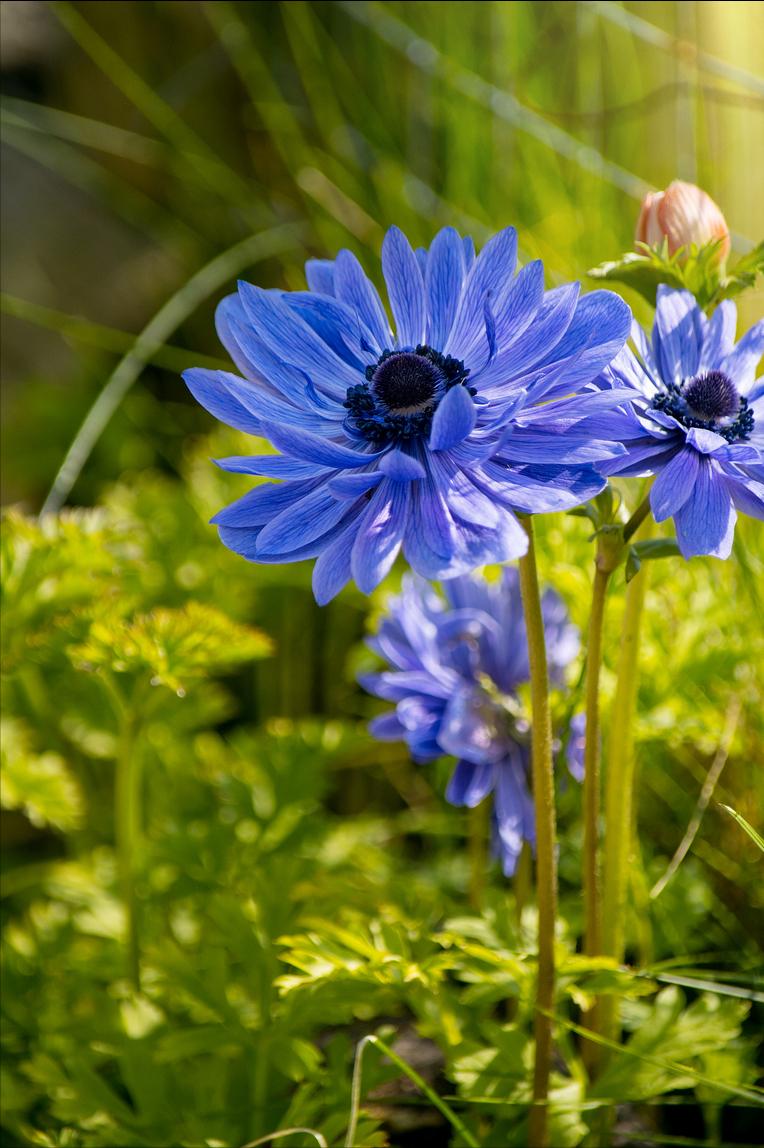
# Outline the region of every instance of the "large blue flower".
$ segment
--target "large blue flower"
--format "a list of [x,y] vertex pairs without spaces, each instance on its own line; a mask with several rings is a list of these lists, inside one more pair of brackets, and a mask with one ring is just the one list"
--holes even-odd
[[582,415],[614,401],[590,388],[578,403],[569,398],[587,387],[626,342],[630,317],[628,307],[613,293],[597,291],[580,299],[577,283],[545,292],[541,262],[530,262],[515,276],[516,232],[511,228],[498,233],[475,259],[472,243],[449,227],[438,233],[428,251],[414,252],[401,231],[389,230],[382,247],[382,265],[396,330],[394,335],[380,297],[353,254],[343,250],[334,261],[310,261],[306,268],[309,292],[264,291],[245,283],[218,307],[217,330],[242,375],[198,369],[185,372],[185,381],[200,403],[223,422],[268,439],[282,454],[220,460],[223,469],[284,480],[279,485],[261,484],[215,517],[223,543],[252,561],[274,563],[317,557],[312,584],[319,603],[330,600],[352,576],[363,592],[370,592],[388,572],[401,548],[413,569],[428,577],[447,578],[525,553],[527,538],[514,513],[566,509],[590,498],[604,485],[591,464],[623,450],[619,445],[575,433]]
[[[508,876],[513,872],[524,841],[535,843],[533,802],[529,785],[530,752],[528,727],[516,691],[529,678],[527,640],[517,570],[505,567],[500,580],[490,583],[478,576],[460,576],[444,583],[445,602],[424,579],[406,574],[400,596],[393,598],[370,647],[390,664],[391,670],[363,676],[362,683],[368,691],[395,704],[395,710],[373,720],[370,730],[381,740],[406,740],[416,761],[428,762],[447,753],[459,758],[446,795],[451,804],[474,807],[493,793],[494,846]],[[542,598],[550,678],[562,685],[564,669],[578,653],[579,637],[560,598],[549,589]]]
[[680,551],[687,558],[696,555],[730,556],[737,511],[764,519],[764,380],[755,380],[756,365],[764,352],[764,321],[760,321],[735,344],[736,308],[731,301],[722,302],[709,320],[690,293],[661,286],[659,290],[651,341],[635,322],[632,335],[638,356],[626,347],[603,373],[604,386],[631,387],[632,399],[626,407],[611,411],[590,424],[593,433],[622,439],[627,453],[597,466],[604,475],[658,475],[650,491],[651,508],[656,521],[674,518]]

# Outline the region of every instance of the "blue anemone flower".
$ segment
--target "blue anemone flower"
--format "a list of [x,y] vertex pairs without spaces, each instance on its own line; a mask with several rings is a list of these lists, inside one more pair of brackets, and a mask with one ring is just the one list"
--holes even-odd
[[[370,732],[382,740],[406,740],[415,760],[424,763],[449,753],[458,759],[445,796],[453,805],[474,807],[493,793],[492,824],[495,850],[507,875],[513,874],[524,841],[535,843],[534,809],[529,780],[530,762],[529,727],[517,694],[518,687],[529,680],[527,640],[517,570],[504,567],[500,580],[490,583],[478,576],[460,576],[442,584],[446,601],[426,581],[412,574],[404,576],[401,594],[390,601],[389,608],[369,646],[392,667],[388,670],[363,676],[361,682],[370,693],[395,703],[395,710],[373,720]],[[546,590],[542,600],[550,679],[562,685],[564,670],[579,652],[579,634],[570,622],[563,602],[553,590]],[[579,774],[576,761],[571,772]]]
[[730,556],[737,510],[760,519],[764,518],[764,379],[755,379],[756,366],[764,351],[764,320],[757,323],[736,343],[736,306],[730,301],[722,302],[709,320],[689,292],[660,286],[651,341],[635,322],[631,335],[638,354],[626,347],[603,373],[601,382],[605,387],[631,388],[632,401],[589,424],[593,434],[609,434],[623,441],[627,453],[597,465],[603,475],[657,475],[650,492],[651,509],[657,522],[674,519],[679,547],[685,559],[697,555]]
[[279,563],[317,557],[312,583],[317,601],[328,602],[351,578],[368,593],[385,577],[402,548],[409,565],[426,577],[447,578],[524,554],[528,539],[515,514],[570,508],[590,498],[604,486],[592,463],[622,451],[620,445],[575,433],[579,419],[613,400],[590,384],[626,342],[630,309],[614,294],[600,290],[580,298],[577,283],[545,292],[541,262],[531,262],[515,274],[517,239],[512,227],[495,235],[476,258],[472,243],[448,227],[438,233],[429,249],[414,252],[402,232],[392,227],[382,246],[382,266],[395,327],[394,335],[380,297],[353,254],[343,250],[334,261],[307,262],[308,292],[266,291],[245,283],[217,309],[217,331],[243,377],[223,371],[192,369],[183,376],[195,398],[222,422],[269,440],[282,454],[219,460],[223,469],[284,480],[278,484],[261,484],[214,517],[224,544],[254,562]]

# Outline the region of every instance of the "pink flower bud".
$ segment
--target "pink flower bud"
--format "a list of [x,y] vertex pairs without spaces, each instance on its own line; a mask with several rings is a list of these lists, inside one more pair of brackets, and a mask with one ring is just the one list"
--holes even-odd
[[647,194],[643,201],[636,229],[635,239],[650,246],[660,246],[667,238],[669,251],[672,255],[680,248],[687,247],[691,244],[701,247],[714,240],[723,240],[719,249],[719,260],[725,260],[730,250],[730,237],[726,221],[720,209],[707,193],[695,185],[681,181],[673,181],[665,191]]

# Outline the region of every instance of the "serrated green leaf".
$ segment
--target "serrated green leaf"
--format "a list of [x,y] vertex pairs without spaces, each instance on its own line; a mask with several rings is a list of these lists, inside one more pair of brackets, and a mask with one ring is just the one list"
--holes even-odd
[[0,805],[6,809],[21,809],[33,824],[39,827],[50,826],[65,832],[77,828],[81,822],[84,810],[84,798],[79,784],[62,757],[52,752],[37,754],[32,751],[32,734],[19,720],[5,716],[0,723],[0,739],[2,767],[0,774]]
[[86,640],[70,648],[70,657],[77,668],[91,671],[108,670],[116,674],[127,674],[155,685],[163,685],[183,695],[191,681],[229,670],[241,663],[267,656],[272,650],[272,643],[262,632],[233,621],[214,607],[192,602],[180,609],[157,609],[125,621],[118,613],[94,616]]

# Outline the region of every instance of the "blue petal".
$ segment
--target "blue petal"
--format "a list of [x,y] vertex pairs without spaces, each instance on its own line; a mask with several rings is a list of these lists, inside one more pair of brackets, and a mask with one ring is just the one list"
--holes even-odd
[[330,296],[334,295],[334,262],[330,260],[313,259],[306,261],[305,268],[306,278],[309,289],[313,292],[324,294]]
[[274,454],[261,456],[233,456],[213,460],[218,467],[227,472],[247,474],[280,479],[303,479],[323,476],[329,473],[328,469],[322,466]]
[[580,300],[573,320],[563,337],[554,349],[553,358],[556,363],[564,359],[570,359],[570,365],[562,377],[554,392],[548,387],[542,386],[536,393],[537,397],[542,393],[548,400],[556,393],[567,393],[578,390],[597,376],[613,359],[625,344],[631,325],[631,310],[620,297],[609,291],[595,291],[586,295]]
[[477,423],[477,409],[466,387],[458,384],[449,390],[438,406],[433,417],[429,440],[430,451],[446,450],[458,444],[471,433]]
[[661,522],[675,515],[690,497],[699,473],[701,463],[697,452],[691,449],[682,449],[672,458],[660,472],[650,491],[650,503],[656,522]]
[[515,229],[510,227],[504,229],[491,238],[481,252],[467,278],[451,332],[444,348],[445,352],[466,360],[481,345],[485,330],[485,314],[484,305],[487,298],[496,300],[497,307],[509,285],[515,267],[517,248],[517,237]]
[[489,385],[498,384],[506,386],[532,367],[540,366],[553,360],[554,349],[563,337],[575,315],[581,285],[574,283],[547,293],[543,303],[532,323],[516,338],[512,338],[502,349],[488,368],[479,375],[481,392]]
[[423,465],[413,456],[405,453],[399,449],[394,449],[381,458],[378,467],[379,471],[394,481],[403,482],[410,482],[426,477],[426,471]]
[[733,540],[736,514],[723,478],[712,459],[701,455],[698,476],[691,495],[675,516],[677,538],[682,555],[687,558],[697,555],[711,555],[722,558],[729,557]]
[[290,309],[281,296],[241,282],[239,291],[245,310],[261,341],[278,357],[306,372],[317,386],[340,402],[344,400],[348,387],[359,382],[358,372],[337,355],[310,326]]
[[413,347],[421,344],[425,338],[426,318],[424,287],[422,276],[417,259],[406,237],[398,228],[393,227],[386,234],[382,247],[382,267],[392,310],[396,323],[398,345]]
[[286,508],[267,523],[258,537],[256,553],[257,557],[291,553],[324,535],[353,510],[345,502],[334,499],[326,488],[322,486]]
[[461,760],[457,762],[446,791],[446,799],[451,805],[473,808],[479,804],[491,793],[494,783],[494,767],[492,763],[477,764]]
[[499,707],[488,704],[483,690],[470,683],[465,683],[451,695],[446,706],[438,736],[438,741],[445,752],[477,764],[500,761],[505,753],[505,721]]
[[745,478],[725,473],[725,484],[737,510],[750,516],[760,520],[764,519],[764,482],[759,482],[752,478]]
[[323,439],[316,435],[296,427],[262,421],[262,432],[276,448],[286,454],[308,461],[335,468],[361,467],[378,458],[381,452],[373,453],[363,453]]
[[496,456],[497,461],[510,463],[553,464],[583,463],[592,464],[605,458],[616,457],[627,453],[622,443],[605,441],[571,433],[557,434],[547,433],[539,426],[526,429],[514,426],[507,433]]
[[525,840],[533,845],[535,838],[534,813],[533,803],[518,755],[497,768],[497,782],[495,796],[495,814],[501,855],[504,872],[509,875],[513,872]]
[[406,731],[398,719],[397,715],[394,711],[391,713],[387,713],[374,718],[369,725],[369,732],[379,740],[388,741],[404,740]]
[[735,304],[732,300],[724,300],[716,309],[709,322],[702,348],[698,369],[700,371],[718,368],[724,357],[728,355],[733,349],[737,320],[737,312]]
[[742,394],[747,395],[751,392],[755,379],[755,372],[758,363],[764,353],[764,320],[760,320],[742,337],[735,347],[726,357],[720,365],[722,370],[729,374]]
[[505,467],[495,462],[489,462],[472,472],[473,479],[488,495],[520,512],[531,514],[546,513],[570,509],[589,500],[604,488],[606,481],[590,467],[573,467],[569,468],[524,466],[519,468]]
[[382,481],[383,475],[378,472],[370,472],[343,474],[331,479],[328,483],[328,488],[334,498],[346,500],[353,500],[375,487]]
[[292,506],[320,485],[320,480],[314,480],[277,483],[266,483],[258,486],[218,512],[211,520],[214,524],[240,529],[261,526],[285,509]]
[[428,340],[430,345],[439,349],[445,346],[452,327],[461,295],[465,269],[464,250],[460,236],[453,228],[446,227],[437,234],[430,248],[425,279],[429,316]]
[[359,589],[364,593],[370,593],[382,580],[390,570],[400,549],[408,520],[410,498],[407,485],[386,480],[376,490],[358,526],[358,533],[352,550],[351,565],[354,579]]
[[227,425],[250,434],[259,436],[262,432],[260,422],[231,392],[224,382],[222,377],[228,377],[226,373],[195,368],[183,372],[182,377],[188,388],[197,401],[216,418]]
[[358,524],[356,519],[350,523],[337,538],[322,550],[315,563],[312,576],[312,586],[315,599],[319,605],[325,605],[338,594],[351,578],[351,555]]
[[376,289],[364,273],[360,263],[353,253],[347,250],[341,250],[337,258],[335,269],[335,278],[337,298],[355,311],[371,336],[376,350],[380,352],[393,344],[387,316]]
[[293,403],[285,401],[275,392],[262,383],[252,383],[228,372],[214,372],[196,368],[189,373],[196,380],[204,373],[211,384],[213,379],[226,388],[229,393],[258,420],[258,424],[262,427],[266,420],[278,420],[283,423],[305,428],[329,434],[337,432],[336,424],[339,420],[341,408],[337,408],[334,417],[329,417],[322,411],[311,409],[306,398],[303,406],[298,406]]
[[218,337],[238,369],[244,376],[251,379],[260,377],[260,373],[255,365],[248,357],[245,350],[240,344],[233,325],[244,323],[245,318],[241,302],[237,294],[232,294],[221,300],[217,306],[215,313],[215,324]]
[[241,322],[235,317],[230,317],[230,326],[241,350],[260,379],[268,381],[259,384],[260,390],[266,395],[272,393],[273,388],[298,408],[313,411],[320,417],[344,418],[346,413],[339,402],[322,397],[318,399],[310,389],[312,385],[307,372],[286,362],[270,350],[257,335],[246,317]]
[[706,429],[698,428],[690,428],[687,432],[687,442],[700,453],[708,455],[712,454],[727,447],[727,441],[720,435],[715,432]]
[[541,306],[544,298],[544,266],[539,259],[525,265],[518,273],[504,297],[494,309],[498,341],[500,345],[516,340],[528,326],[530,322]]
[[662,380],[678,384],[697,373],[704,332],[701,312],[693,295],[687,291],[671,289],[662,284],[658,288],[653,339],[653,347]]
[[367,328],[362,326],[356,313],[337,298],[332,299],[309,292],[285,292],[280,296],[286,304],[309,325],[338,356],[356,370],[360,370],[378,357],[373,351],[362,349],[370,345],[372,338]]

